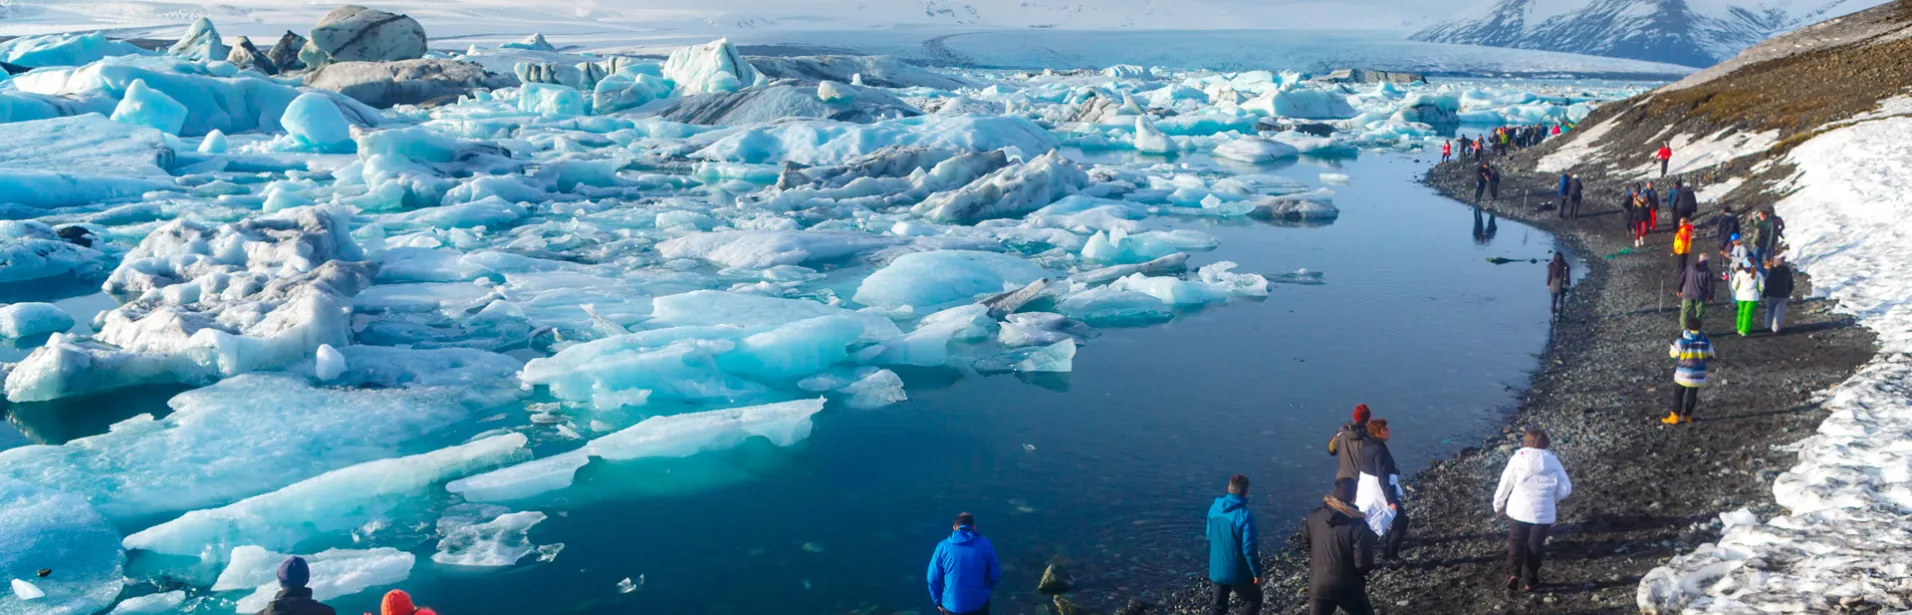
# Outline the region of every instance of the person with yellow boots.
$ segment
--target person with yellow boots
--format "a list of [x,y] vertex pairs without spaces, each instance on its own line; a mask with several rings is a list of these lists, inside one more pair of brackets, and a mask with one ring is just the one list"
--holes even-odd
[[1675,425],[1692,421],[1697,406],[1699,389],[1706,384],[1708,367],[1714,356],[1712,343],[1700,329],[1701,325],[1699,318],[1689,317],[1684,322],[1685,332],[1670,345],[1670,357],[1677,361],[1675,376],[1675,394],[1671,413],[1661,421],[1666,425]]

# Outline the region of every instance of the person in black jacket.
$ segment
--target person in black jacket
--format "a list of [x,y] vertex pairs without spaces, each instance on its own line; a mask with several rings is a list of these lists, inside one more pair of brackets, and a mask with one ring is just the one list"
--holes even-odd
[[1681,300],[1679,322],[1699,322],[1703,317],[1705,305],[1713,299],[1716,279],[1708,267],[1708,255],[1700,253],[1693,264],[1682,273],[1680,285],[1675,294]]
[[1577,219],[1583,202],[1584,184],[1577,174],[1572,177],[1570,191],[1570,196],[1569,200],[1570,204],[1567,216],[1570,219]]
[[1695,218],[1698,211],[1697,196],[1693,187],[1684,185],[1683,182],[1676,182],[1675,186],[1677,195],[1672,210],[1672,217],[1675,220]]
[[1388,423],[1385,419],[1371,419],[1368,423],[1368,438],[1362,443],[1360,471],[1365,475],[1361,481],[1367,482],[1370,475],[1375,480],[1371,484],[1380,491],[1379,500],[1370,492],[1365,492],[1358,486],[1355,507],[1372,513],[1383,501],[1392,514],[1392,519],[1369,524],[1372,530],[1381,536],[1382,556],[1387,559],[1396,559],[1408,528],[1409,519],[1401,498],[1400,473],[1387,443],[1390,438]]
[[1345,425],[1332,437],[1327,446],[1327,454],[1337,457],[1337,470],[1334,485],[1334,496],[1351,505],[1355,498],[1357,485],[1360,474],[1361,448],[1367,437],[1367,429],[1366,424],[1371,417],[1370,409],[1364,404],[1358,404],[1352,414],[1352,422]]
[[1547,267],[1547,286],[1552,298],[1552,318],[1558,319],[1564,316],[1566,293],[1571,284],[1570,275],[1570,266],[1562,253],[1556,251],[1554,257]]
[[1488,182],[1488,167],[1484,162],[1479,164],[1476,170],[1476,185],[1475,202],[1481,202],[1486,190]]
[[1490,198],[1495,201],[1499,201],[1498,190],[1501,181],[1501,177],[1497,169],[1489,164],[1486,169],[1488,176]]
[[285,559],[278,567],[277,578],[282,589],[264,610],[259,611],[257,615],[336,615],[334,609],[314,600],[312,590],[306,586],[310,576],[309,566],[305,560],[296,556]]
[[1721,212],[1715,217],[1714,222],[1716,226],[1716,236],[1719,242],[1719,251],[1722,257],[1728,256],[1733,237],[1741,232],[1740,218],[1732,211],[1731,207],[1723,207]]
[[1783,256],[1774,256],[1769,263],[1763,294],[1767,309],[1763,323],[1773,334],[1779,334],[1782,329],[1786,307],[1794,288],[1794,271],[1785,261]]
[[1307,517],[1301,530],[1301,541],[1309,551],[1311,564],[1310,571],[1309,598],[1311,615],[1332,615],[1338,609],[1352,615],[1372,615],[1374,610],[1366,592],[1365,575],[1374,568],[1373,550],[1377,538],[1365,522],[1365,515],[1332,496],[1324,497],[1324,504]]

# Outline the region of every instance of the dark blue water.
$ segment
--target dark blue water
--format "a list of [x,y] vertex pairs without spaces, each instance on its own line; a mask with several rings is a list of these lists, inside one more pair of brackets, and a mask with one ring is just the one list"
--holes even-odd
[[[1548,336],[1543,264],[1488,264],[1495,256],[1546,261],[1553,238],[1516,222],[1488,221],[1414,182],[1426,163],[1400,154],[1364,154],[1358,159],[1290,166],[1277,172],[1316,184],[1320,172],[1346,173],[1353,184],[1333,187],[1343,216],[1331,225],[1306,228],[1191,220],[1177,224],[1219,236],[1222,249],[1197,255],[1192,265],[1231,259],[1244,271],[1281,273],[1303,268],[1327,273],[1324,285],[1278,285],[1266,300],[1235,300],[1154,327],[1110,330],[1083,345],[1070,375],[980,377],[947,370],[902,371],[912,400],[874,411],[825,410],[807,442],[782,450],[757,441],[736,450],[684,459],[593,465],[580,472],[580,485],[535,508],[552,516],[531,532],[534,543],[567,545],[555,562],[473,574],[432,564],[425,544],[406,589],[443,613],[880,613],[929,611],[923,577],[927,556],[957,512],[972,511],[1003,557],[1005,577],[994,602],[998,613],[1037,612],[1047,600],[1033,591],[1046,562],[1067,561],[1077,578],[1076,601],[1095,606],[1186,582],[1204,566],[1203,515],[1231,473],[1254,478],[1253,502],[1270,550],[1329,487],[1334,467],[1322,446],[1356,403],[1365,403],[1395,428],[1394,450],[1404,469],[1418,469],[1498,428]],[[156,408],[166,395],[146,391],[103,411],[51,406],[13,407],[9,419],[30,433],[0,433],[0,447],[94,434],[138,404]],[[341,614],[376,610],[377,591],[333,601]],[[640,590],[621,595],[615,585],[624,578],[642,579]]]

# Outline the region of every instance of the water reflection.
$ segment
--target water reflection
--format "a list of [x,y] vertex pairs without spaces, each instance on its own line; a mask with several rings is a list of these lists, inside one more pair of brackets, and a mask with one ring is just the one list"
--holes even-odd
[[1486,245],[1490,243],[1498,232],[1497,217],[1493,212],[1486,212],[1481,206],[1477,205],[1473,207],[1473,238],[1479,245]]

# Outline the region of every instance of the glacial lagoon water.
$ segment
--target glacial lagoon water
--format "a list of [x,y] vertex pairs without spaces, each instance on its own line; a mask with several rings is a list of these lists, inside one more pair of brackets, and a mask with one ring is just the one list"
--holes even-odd
[[[1245,271],[1276,274],[1304,269],[1324,273],[1323,284],[1278,284],[1270,297],[1211,306],[1160,326],[1106,329],[1083,345],[1072,374],[982,376],[945,369],[900,369],[911,400],[875,410],[826,409],[808,440],[781,450],[762,442],[690,458],[590,465],[580,473],[578,486],[529,507],[551,516],[530,532],[533,543],[565,545],[554,561],[478,572],[431,563],[432,543],[421,538],[407,590],[442,613],[859,613],[928,612],[923,579],[927,555],[957,512],[972,511],[1004,559],[996,613],[1038,612],[1045,600],[1033,590],[1046,562],[1066,561],[1078,579],[1077,602],[1105,605],[1191,579],[1203,566],[1202,514],[1229,474],[1242,471],[1255,479],[1254,502],[1270,550],[1326,490],[1334,468],[1322,445],[1357,402],[1394,424],[1396,456],[1409,472],[1477,441],[1508,413],[1548,335],[1543,265],[1555,243],[1549,235],[1516,222],[1484,219],[1413,181],[1429,162],[1424,155],[1364,152],[1356,158],[1256,168],[1322,186],[1321,173],[1346,174],[1348,185],[1331,185],[1342,216],[1324,227],[1185,220],[1174,224],[1220,237],[1221,249],[1196,255],[1192,265],[1232,259]],[[137,412],[162,412],[171,390],[144,390],[10,409],[0,448],[90,435]],[[376,610],[377,590],[332,601],[342,614]],[[94,296],[62,300],[73,313],[110,307],[110,300]],[[1135,156],[1074,151],[1073,157]],[[1214,164],[1194,155],[1178,163]],[[1489,256],[1521,261],[1494,266]]]

